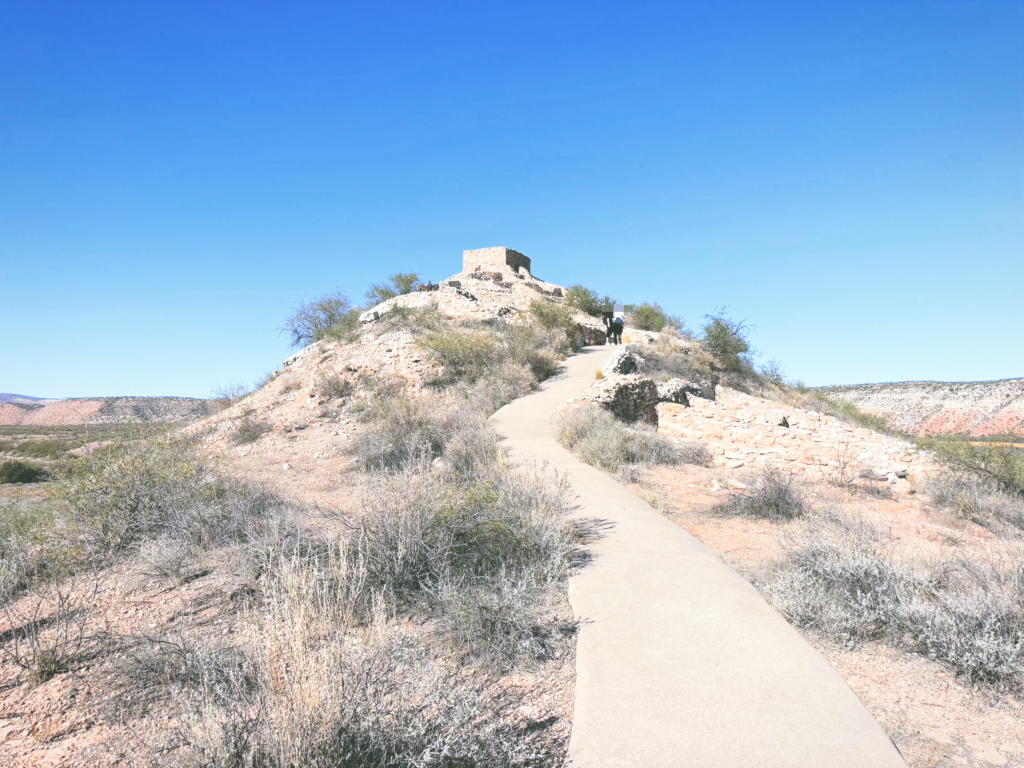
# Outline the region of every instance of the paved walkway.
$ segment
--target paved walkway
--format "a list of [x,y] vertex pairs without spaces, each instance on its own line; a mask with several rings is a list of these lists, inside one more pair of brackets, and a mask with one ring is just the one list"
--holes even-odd
[[594,346],[570,358],[562,375],[546,383],[539,391],[503,407],[491,420],[519,458],[534,457],[567,474],[578,495],[579,516],[606,519],[613,524],[606,537],[590,546],[596,560],[570,580],[568,597],[582,623],[577,645],[575,707],[570,752],[573,767],[581,768],[713,766],[717,768],[826,768],[830,767],[907,768],[886,734],[832,667],[745,581],[711,551],[607,475],[579,461],[554,441],[549,420],[560,405],[589,386],[611,350]]

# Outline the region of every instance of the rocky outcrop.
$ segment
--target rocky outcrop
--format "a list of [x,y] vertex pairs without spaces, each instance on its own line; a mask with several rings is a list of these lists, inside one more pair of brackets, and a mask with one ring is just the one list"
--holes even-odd
[[582,395],[568,402],[570,406],[589,404],[593,404],[607,410],[621,420],[628,422],[643,421],[657,426],[658,389],[652,379],[639,375],[615,375],[598,380],[593,387]]
[[603,376],[638,374],[643,368],[645,361],[639,352],[639,348],[632,343],[619,348],[614,355],[610,358],[602,369]]
[[907,382],[826,387],[818,389],[827,397],[852,403],[864,412],[883,417],[898,428],[913,434],[969,434],[973,436],[1012,434],[1024,437],[1024,378],[982,382]]

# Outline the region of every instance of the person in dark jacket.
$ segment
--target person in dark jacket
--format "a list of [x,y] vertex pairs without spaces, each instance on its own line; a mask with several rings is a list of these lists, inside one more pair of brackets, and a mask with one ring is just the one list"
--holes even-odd
[[612,320],[610,327],[612,338],[612,343],[617,345],[622,343],[621,338],[624,326],[622,318],[617,317]]

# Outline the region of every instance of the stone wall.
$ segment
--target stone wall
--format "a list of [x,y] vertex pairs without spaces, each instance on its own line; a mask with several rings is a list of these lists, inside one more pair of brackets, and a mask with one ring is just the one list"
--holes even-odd
[[478,270],[492,272],[512,272],[518,274],[531,274],[531,259],[520,252],[501,246],[470,250],[464,250],[463,255],[463,272],[470,272]]

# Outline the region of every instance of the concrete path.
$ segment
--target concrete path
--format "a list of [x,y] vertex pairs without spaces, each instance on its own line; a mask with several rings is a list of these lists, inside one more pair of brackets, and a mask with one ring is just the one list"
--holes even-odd
[[602,472],[584,464],[554,442],[549,419],[564,402],[589,387],[611,350],[596,346],[568,359],[563,374],[545,384],[539,391],[503,407],[491,419],[515,456],[543,460],[568,475],[579,497],[579,516],[605,519],[613,524],[605,537],[590,547],[596,560],[571,579],[568,592],[574,612],[582,622],[577,645],[575,707],[570,749],[571,765],[581,768],[712,766],[716,768],[826,768],[831,767],[906,768],[905,762],[884,732],[833,668],[742,578],[703,545]]

